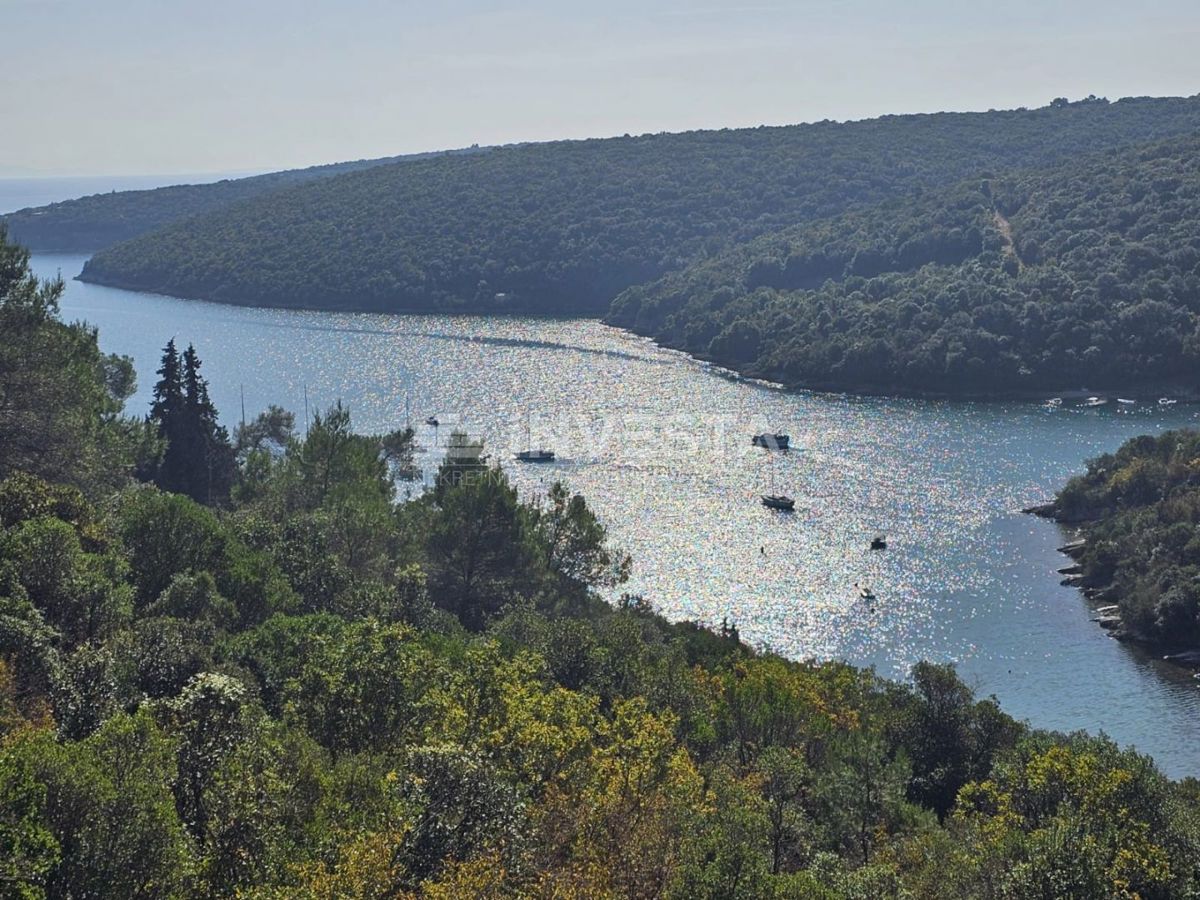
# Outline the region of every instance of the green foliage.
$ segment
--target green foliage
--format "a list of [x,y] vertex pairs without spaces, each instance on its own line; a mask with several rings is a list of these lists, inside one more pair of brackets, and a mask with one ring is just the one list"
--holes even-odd
[[198,621],[166,617],[149,617],[140,619],[135,625],[130,636],[129,654],[137,690],[151,698],[175,697],[191,679],[212,666],[211,646],[213,641],[213,627],[202,619]]
[[1080,559],[1085,587],[1120,607],[1121,619],[1131,636],[1169,647],[1193,648],[1200,645],[1200,433],[1188,430],[1134,438],[1127,442],[1114,454],[1106,454],[1088,462],[1087,473],[1070,480],[1055,500],[1055,515],[1063,521],[1082,523],[1087,542]]
[[532,577],[535,550],[528,538],[530,511],[519,504],[516,491],[498,470],[489,470],[446,490],[440,504],[440,510],[428,537],[427,546],[432,578],[431,589],[436,602],[456,615],[468,629],[479,630],[509,602],[533,593],[535,586]]
[[[1081,153],[1191,133],[1200,119],[1197,99],[1156,100],[1143,98],[1002,112],[900,116],[856,122],[669,134],[527,145],[385,165],[272,193],[183,221],[104,250],[88,262],[83,277],[93,281],[212,300],[307,308],[602,314],[617,293],[764,233],[968,178],[978,182],[982,172],[1057,164]],[[869,252],[860,260],[862,273],[876,275]]]
[[613,588],[627,581],[632,562],[627,555],[607,547],[607,531],[587,506],[582,495],[573,494],[560,482],[556,482],[548,492],[546,506],[538,508],[534,525],[545,548],[546,562],[550,570],[565,582],[563,589],[577,593],[596,588]]
[[920,663],[913,670],[914,692],[898,700],[898,708],[904,711],[895,718],[896,742],[906,748],[914,770],[908,786],[908,798],[944,817],[951,811],[960,790],[968,781],[983,780],[991,770],[995,760],[1014,745],[1021,732],[1015,722],[1001,711],[994,699],[975,701],[970,690],[958,677],[951,666]]
[[[393,486],[412,435],[356,436],[342,407],[319,416],[304,440],[287,434],[275,412],[240,452],[239,487],[223,510],[140,484],[90,504],[81,491],[17,473],[0,482],[0,894],[24,897],[559,897],[866,898],[1185,897],[1200,894],[1200,829],[1196,782],[1171,783],[1145,758],[1100,739],[1037,733],[1007,717],[992,700],[977,701],[949,667],[920,664],[906,685],[840,663],[796,663],[744,646],[730,624],[717,631],[665,621],[639,596],[605,602],[629,567],[583,499],[557,484],[543,497],[520,497],[500,471],[476,466],[420,498],[397,505]],[[1133,517],[1096,546],[1095,563],[1117,572],[1143,532],[1153,535],[1153,558],[1171,566],[1194,552],[1199,437],[1181,432],[1137,441],[1098,461],[1064,495],[1063,508]]]
[[5,895],[23,900],[37,900],[46,896],[45,887],[47,877],[60,858],[60,849],[54,835],[44,823],[47,788],[45,784],[37,779],[31,760],[14,753],[1,753],[0,758],[0,885]]
[[1163,898],[1188,895],[1194,867],[1180,862],[1195,853],[1194,836],[1187,834],[1186,818],[1163,778],[1145,758],[1100,739],[1078,738],[1059,744],[1037,736],[1022,743],[1015,754],[996,767],[988,780],[964,787],[955,820],[974,857],[1003,897],[1124,897]]
[[762,236],[651,283],[631,288],[615,299],[608,319],[668,344],[762,377],[815,388],[978,394],[1177,383],[1195,388],[1200,364],[1200,249],[1196,236],[1200,213],[1199,141],[1191,136],[1148,147],[1084,157],[1061,167],[938,189],[815,224],[803,224]]
[[127,357],[105,356],[97,346],[96,330],[81,323],[65,324],[58,319],[58,300],[64,288],[62,279],[40,282],[28,267],[29,252],[8,241],[4,227],[0,224],[0,480],[18,471],[40,476],[54,482],[77,486],[92,494],[114,487],[133,468],[140,444],[145,443],[138,426],[120,416],[124,401],[134,390],[132,363]]
[[203,840],[209,825],[211,797],[208,789],[224,761],[242,741],[246,725],[243,713],[246,696],[245,686],[235,679],[217,673],[205,672],[190,679],[183,690],[166,707],[171,729],[178,739],[177,761],[178,773],[174,786],[177,807],[183,824],[196,840]]
[[265,554],[252,550],[222,525],[216,514],[183,496],[142,489],[131,489],[121,497],[116,524],[130,561],[138,606],[143,608],[155,603],[181,574],[209,572],[220,594],[235,606],[240,623],[249,624],[264,620],[274,612],[288,609],[294,603],[294,594],[280,572]]
[[352,752],[416,743],[432,721],[445,713],[449,676],[437,658],[406,625],[383,626],[371,619],[346,625],[334,641],[321,641],[301,650],[295,675],[286,682],[281,698],[285,716],[304,724],[305,730],[324,746],[336,753]]
[[152,472],[143,473],[165,490],[185,494],[202,503],[215,505],[228,499],[234,476],[235,458],[226,429],[218,424],[216,411],[209,397],[207,381],[199,375],[201,363],[192,345],[180,357],[172,338],[165,347],[149,419],[156,429],[163,446],[161,458],[156,461]]
[[176,185],[146,190],[117,191],[64,201],[37,208],[17,211],[3,218],[15,239],[37,252],[90,252],[178,220],[234,204],[262,194],[310,181],[410,158],[420,158],[430,154],[415,154],[410,157],[401,156],[330,164],[204,184]]
[[527,827],[519,790],[476,753],[465,752],[455,747],[432,746],[415,749],[406,761],[411,773],[402,788],[405,803],[413,808],[413,825],[399,851],[413,882],[425,880],[451,863],[498,850],[515,855]]
[[11,570],[30,601],[70,645],[107,636],[129,618],[131,595],[127,585],[120,582],[124,566],[111,555],[84,552],[78,532],[72,525],[57,518],[42,518],[27,521],[0,534],[0,557]]
[[271,405],[250,422],[241,424],[236,429],[234,444],[239,454],[245,455],[252,452],[273,450],[279,452],[286,448],[294,433],[295,417],[293,413],[275,405]]
[[[152,898],[182,896],[192,857],[179,825],[170,789],[174,774],[174,756],[171,745],[146,712],[132,717],[120,714],[109,719],[97,733],[83,741],[58,744],[46,733],[28,736],[0,749],[0,769],[32,771],[45,797],[40,823],[60,849],[44,880],[47,897],[119,896]],[[53,846],[42,836],[43,847]]]

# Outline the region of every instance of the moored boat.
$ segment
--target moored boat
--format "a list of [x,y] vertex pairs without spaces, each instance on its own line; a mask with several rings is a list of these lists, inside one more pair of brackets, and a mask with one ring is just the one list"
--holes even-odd
[[518,461],[535,463],[546,462],[553,462],[555,459],[555,452],[551,450],[541,449],[527,449],[516,453],[515,457]]
[[526,434],[525,449],[517,452],[514,457],[517,461],[529,463],[546,463],[555,461],[555,451],[543,448],[534,448],[532,445],[530,416],[527,411],[526,418]]
[[776,449],[785,450],[789,449],[790,441],[790,436],[786,434],[772,433],[763,432],[752,436],[752,444],[761,447],[768,449]]
[[761,501],[763,505],[769,508],[781,511],[793,511],[795,506],[795,500],[784,495],[772,494],[762,495]]

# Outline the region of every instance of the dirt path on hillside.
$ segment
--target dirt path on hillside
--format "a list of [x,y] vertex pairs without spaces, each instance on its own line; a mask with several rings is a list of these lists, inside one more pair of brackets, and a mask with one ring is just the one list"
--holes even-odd
[[994,210],[993,214],[995,224],[1004,242],[1003,252],[1007,255],[1015,259],[1019,267],[1023,268],[1023,264],[1019,256],[1016,251],[1012,236],[1012,229],[1009,222],[998,210]]

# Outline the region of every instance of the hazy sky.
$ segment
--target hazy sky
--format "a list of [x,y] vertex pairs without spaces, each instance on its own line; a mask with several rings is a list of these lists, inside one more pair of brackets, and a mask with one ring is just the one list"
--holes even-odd
[[867,117],[883,113],[1043,105],[1055,96],[1193,95],[1200,90],[1200,0],[855,0],[787,3],[666,0],[530,0],[504,3],[485,0],[341,0],[0,0],[0,43],[5,84],[0,92],[0,174],[164,173],[271,169],[472,144]]

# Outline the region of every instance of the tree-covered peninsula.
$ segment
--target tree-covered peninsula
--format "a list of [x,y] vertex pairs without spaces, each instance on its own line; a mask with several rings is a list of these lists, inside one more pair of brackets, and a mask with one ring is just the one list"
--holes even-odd
[[1176,898],[1200,893],[1200,787],[1166,779],[1148,758],[1098,737],[1037,732],[972,694],[949,667],[919,664],[905,685],[839,663],[796,663],[742,644],[735,629],[667,622],[652,611],[653,598],[617,597],[629,565],[581,497],[556,484],[543,496],[520,497],[499,469],[448,467],[428,494],[402,502],[395,487],[411,471],[411,433],[357,435],[348,410],[334,406],[300,432],[287,412],[274,408],[230,434],[215,420],[197,355],[167,343],[147,416],[122,411],[133,382],[129,362],[100,354],[94,330],[58,321],[57,285],[32,278],[24,251],[0,241],[0,892],[12,897],[483,898]]
[[1067,483],[1046,513],[1065,523],[1080,526],[1085,541],[1071,550],[1078,561],[1077,582],[1103,607],[1115,608],[1117,634],[1165,649],[1180,651],[1200,649],[1200,433],[1189,430],[1131,439],[1116,452],[1089,461],[1086,472]]
[[796,386],[887,392],[914,391],[953,394],[1009,394],[1070,389],[1200,390],[1200,139],[1190,136],[1153,145],[1093,155],[1047,170],[973,179],[948,190],[930,191],[823,222],[767,234],[649,284],[631,288],[615,299],[608,320],[745,372]]
[[35,252],[92,252],[186,218],[226,207],[275,190],[379,165],[423,157],[431,154],[415,154],[378,159],[351,161],[198,184],[181,184],[143,190],[114,191],[11,212],[0,217],[6,224],[11,238]]

